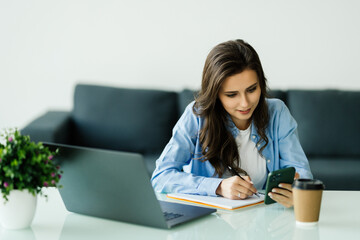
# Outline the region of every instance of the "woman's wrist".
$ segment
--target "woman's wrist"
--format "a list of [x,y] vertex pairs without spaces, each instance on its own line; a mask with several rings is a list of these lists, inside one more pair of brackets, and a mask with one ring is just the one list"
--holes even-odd
[[222,186],[223,181],[221,181],[218,186],[215,192],[216,194],[222,196],[222,189],[221,184]]

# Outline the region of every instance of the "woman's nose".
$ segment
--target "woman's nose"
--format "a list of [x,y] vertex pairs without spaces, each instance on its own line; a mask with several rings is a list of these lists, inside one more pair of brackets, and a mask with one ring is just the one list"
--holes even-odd
[[249,103],[249,102],[246,95],[244,93],[242,96],[241,94],[239,101],[240,101],[239,103],[240,107],[244,108],[248,107]]

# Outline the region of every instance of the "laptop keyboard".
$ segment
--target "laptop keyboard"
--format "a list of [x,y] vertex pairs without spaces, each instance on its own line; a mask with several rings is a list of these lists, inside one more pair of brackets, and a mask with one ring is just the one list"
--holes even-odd
[[168,212],[163,212],[164,216],[167,222],[168,221],[182,216],[184,215],[176,213]]

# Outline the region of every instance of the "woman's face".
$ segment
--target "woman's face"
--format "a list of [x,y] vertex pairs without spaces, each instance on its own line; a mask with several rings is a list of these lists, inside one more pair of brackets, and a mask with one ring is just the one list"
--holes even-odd
[[260,98],[261,92],[258,79],[257,73],[253,70],[247,69],[242,72],[229,77],[225,79],[221,86],[218,96],[220,101],[225,109],[231,117],[237,128],[241,130],[245,130],[249,126],[251,121],[251,117],[258,104]]

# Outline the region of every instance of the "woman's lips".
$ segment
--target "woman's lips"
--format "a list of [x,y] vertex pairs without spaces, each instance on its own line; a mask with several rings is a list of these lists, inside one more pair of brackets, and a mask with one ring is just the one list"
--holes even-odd
[[244,110],[236,110],[242,114],[246,115],[247,114],[251,111],[251,107],[250,109]]

